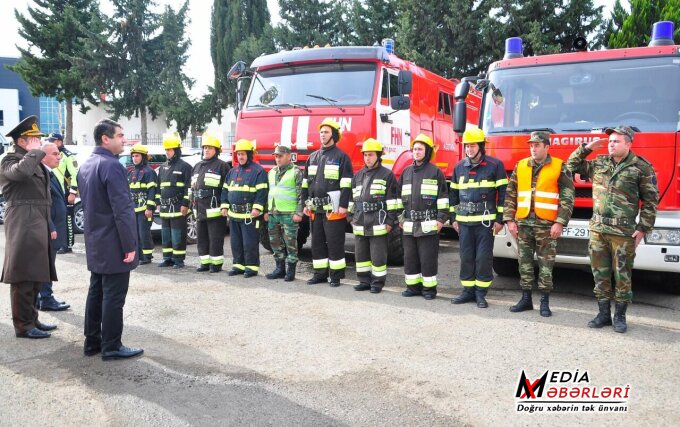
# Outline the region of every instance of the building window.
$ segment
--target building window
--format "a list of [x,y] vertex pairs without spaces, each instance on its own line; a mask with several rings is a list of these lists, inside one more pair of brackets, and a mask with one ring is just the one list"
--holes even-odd
[[63,102],[58,102],[55,98],[42,96],[39,98],[40,110],[40,130],[47,134],[55,132],[62,133],[65,126],[65,106]]

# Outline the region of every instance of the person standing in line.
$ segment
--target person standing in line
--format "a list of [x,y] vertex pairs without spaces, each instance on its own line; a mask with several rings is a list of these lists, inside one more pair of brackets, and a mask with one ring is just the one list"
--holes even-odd
[[156,173],[148,164],[149,156],[147,147],[140,144],[135,144],[131,150],[131,156],[133,163],[133,169],[129,171],[127,176],[130,190],[135,208],[135,212],[137,223],[137,233],[139,245],[138,252],[140,265],[152,263],[154,245],[151,234],[151,226],[153,219],[153,214],[156,209],[157,177]]

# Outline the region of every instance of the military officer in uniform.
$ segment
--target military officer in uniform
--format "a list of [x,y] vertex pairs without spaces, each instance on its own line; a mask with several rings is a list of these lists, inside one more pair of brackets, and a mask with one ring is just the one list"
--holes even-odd
[[455,305],[474,301],[479,308],[487,308],[488,304],[485,297],[493,279],[492,263],[494,234],[503,228],[502,220],[505,191],[508,183],[507,176],[503,162],[485,154],[486,137],[481,129],[469,129],[464,132],[462,140],[466,157],[455,166],[451,182],[450,201],[453,228],[459,233],[460,256],[461,262],[460,278],[463,291],[459,296],[450,300]]
[[156,173],[148,164],[149,156],[147,147],[140,144],[135,144],[131,150],[131,155],[134,166],[132,170],[128,171],[127,178],[134,206],[137,226],[138,250],[139,264],[148,264],[152,262],[154,245],[151,234],[151,225],[153,218],[153,214],[156,209],[157,177]]
[[222,217],[220,208],[222,187],[226,176],[230,169],[229,164],[219,158],[221,151],[221,141],[211,132],[204,132],[201,143],[203,155],[202,160],[193,167],[191,182],[191,197],[197,222],[197,247],[200,263],[195,271],[202,272],[208,271],[215,273],[221,271],[224,261],[224,237],[226,229],[226,220]]
[[[47,140],[57,145],[61,157],[59,166],[53,170],[55,177],[59,180],[63,187],[68,189],[71,184],[75,182],[78,170],[78,164],[74,153],[64,147],[64,137],[58,133],[51,133]],[[74,242],[74,231],[73,227],[74,207],[75,196],[67,198],[67,244],[57,250],[57,254],[71,253]]]
[[427,301],[436,298],[438,281],[437,277],[438,269],[439,233],[443,225],[448,219],[449,201],[447,184],[443,172],[431,162],[434,155],[434,143],[430,137],[420,133],[411,143],[413,163],[404,170],[398,183],[399,207],[403,212],[400,223],[403,232],[404,266],[406,289],[401,296],[408,297],[422,295]]
[[[605,139],[598,139],[578,147],[568,158],[568,169],[585,177],[589,177],[593,184],[593,215],[590,221],[590,233],[589,250],[595,285],[594,293],[598,301],[599,314],[587,325],[592,328],[601,328],[612,324],[611,309],[611,300],[615,300],[615,311],[613,325],[616,332],[623,333],[627,331],[626,314],[628,304],[632,302],[632,287],[631,276],[636,247],[654,227],[659,194],[654,168],[648,161],[631,151],[635,133],[631,127],[621,125],[604,131],[608,136],[608,155],[598,155],[595,160],[586,160],[587,156],[604,145]],[[611,281],[612,273],[615,281],[614,287]]]
[[268,213],[264,215],[268,225],[269,240],[274,254],[276,266],[275,270],[266,275],[267,279],[276,279],[283,278],[286,282],[295,280],[298,255],[297,239],[299,224],[302,220],[304,215],[301,188],[303,176],[302,172],[292,161],[290,148],[283,145],[278,145],[274,152],[275,161],[277,166],[271,169],[268,174]]
[[162,222],[162,246],[163,260],[158,267],[172,267],[178,269],[185,267],[184,262],[186,256],[187,234],[187,216],[190,212],[189,187],[190,189],[192,167],[181,158],[181,138],[177,132],[164,134],[163,145],[168,161],[159,168],[159,191],[157,195],[160,208],[160,215]]
[[221,196],[221,202],[222,215],[229,218],[230,240],[233,258],[233,266],[227,275],[232,276],[243,274],[246,279],[258,275],[260,262],[259,253],[259,235],[267,198],[267,175],[264,169],[258,164],[254,162],[255,147],[253,141],[241,139],[235,143],[234,150],[237,156],[238,165],[230,170],[225,179]]
[[344,255],[345,227],[351,191],[352,167],[349,156],[336,146],[341,138],[340,126],[333,118],[325,118],[319,126],[321,148],[310,155],[306,163],[302,187],[302,196],[306,205],[303,212],[311,218],[312,245],[314,276],[306,282],[311,285],[329,281],[331,287],[340,286],[340,280],[345,277],[346,260]]
[[520,282],[522,297],[517,304],[510,308],[510,312],[520,312],[533,309],[532,288],[534,281],[534,253],[538,260],[539,271],[538,278],[538,288],[542,294],[540,302],[540,316],[547,317],[552,315],[549,305],[549,297],[553,287],[552,272],[556,254],[557,240],[561,235],[563,226],[567,225],[573,210],[575,193],[572,176],[561,159],[555,158],[549,154],[550,142],[550,133],[545,131],[536,131],[531,133],[528,141],[531,156],[519,161],[512,174],[506,191],[503,215],[503,220],[509,232],[518,243]]
[[371,293],[380,293],[384,286],[387,273],[388,235],[398,222],[399,203],[397,193],[397,182],[393,173],[382,165],[383,146],[377,139],[369,138],[362,145],[362,151],[365,165],[352,179],[352,196],[349,206],[350,220],[355,238],[356,273],[360,283],[354,286],[355,291],[370,290]]

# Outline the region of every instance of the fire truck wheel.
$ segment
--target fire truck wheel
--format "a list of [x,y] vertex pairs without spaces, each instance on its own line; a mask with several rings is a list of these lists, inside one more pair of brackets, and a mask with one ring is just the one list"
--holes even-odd
[[197,222],[193,212],[191,212],[187,217],[187,244],[197,244]]
[[514,277],[519,277],[518,262],[516,259],[513,259],[494,257],[493,260],[493,269],[499,276]]
[[402,240],[402,230],[398,227],[394,227],[388,236],[388,260],[387,258],[388,265],[395,266],[399,266],[403,265],[404,261],[404,254]]

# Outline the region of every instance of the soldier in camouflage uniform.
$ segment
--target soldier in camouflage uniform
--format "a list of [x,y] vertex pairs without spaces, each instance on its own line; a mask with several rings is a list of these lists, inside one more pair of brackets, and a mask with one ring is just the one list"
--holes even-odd
[[283,278],[287,282],[295,280],[296,268],[298,257],[297,239],[299,224],[303,218],[303,211],[304,205],[301,198],[301,188],[303,176],[302,172],[291,160],[291,150],[288,146],[278,145],[274,151],[274,155],[277,166],[271,169],[268,174],[268,183],[269,187],[268,198],[268,213],[264,215],[268,225],[269,238],[276,264],[275,270],[266,275],[266,279],[276,279]]
[[[655,172],[651,164],[631,151],[634,132],[629,126],[618,126],[604,130],[609,136],[608,149],[610,155],[600,155],[594,160],[585,160],[588,155],[602,146],[605,140],[599,139],[579,147],[568,159],[568,168],[573,172],[590,178],[593,183],[593,215],[590,221],[590,235],[589,250],[595,285],[594,293],[598,300],[599,314],[587,325],[592,328],[599,328],[612,324],[610,300],[615,299],[614,331],[622,333],[627,331],[626,316],[627,305],[632,301],[631,273],[637,245],[654,226],[659,195]],[[610,281],[613,272],[615,281],[615,292]],[[638,213],[640,218],[636,224]]]
[[510,312],[520,312],[533,309],[532,296],[532,286],[534,282],[534,254],[536,253],[539,267],[538,288],[542,293],[540,308],[540,316],[547,317],[552,315],[549,305],[549,295],[553,288],[552,272],[556,254],[557,241],[570,218],[573,210],[575,193],[572,176],[562,160],[549,156],[550,134],[545,131],[536,131],[531,133],[529,142],[531,156],[519,161],[511,176],[506,192],[503,215],[503,221],[506,225],[510,234],[518,241],[520,282],[522,297],[517,304],[510,308]]

